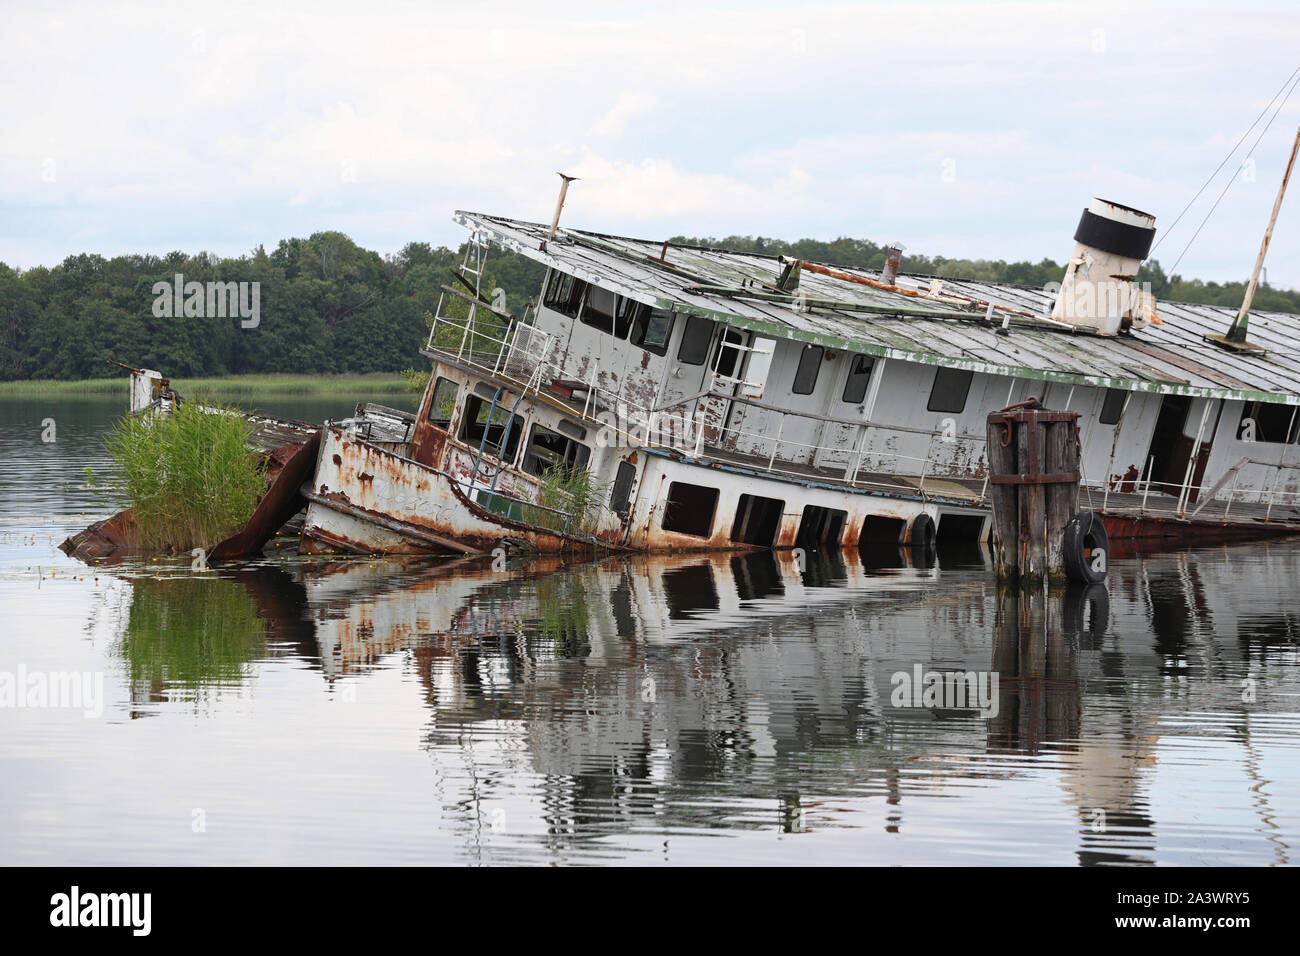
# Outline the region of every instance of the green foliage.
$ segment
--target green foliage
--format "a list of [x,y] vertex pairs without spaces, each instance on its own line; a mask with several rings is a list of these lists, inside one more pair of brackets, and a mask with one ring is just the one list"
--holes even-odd
[[430,372],[426,370],[420,370],[413,367],[408,367],[399,373],[406,383],[405,390],[411,392],[422,393],[427,385],[430,376]]
[[608,496],[610,482],[597,482],[585,468],[558,464],[546,470],[540,479],[537,503],[541,508],[526,506],[523,510],[523,521],[552,530],[566,530],[572,533],[593,533],[597,525]]
[[577,575],[551,574],[540,577],[535,585],[539,611],[537,622],[539,636],[552,644],[554,650],[563,657],[586,656],[590,651],[589,623],[592,611],[586,588]]
[[[334,375],[251,374],[211,378],[172,378],[172,385],[182,395],[202,394],[256,400],[277,396],[302,397],[363,394],[370,395],[399,395],[408,391],[408,383],[401,377],[406,373],[375,373],[362,375],[342,373]],[[125,400],[129,386],[125,373],[113,378],[74,380],[39,379],[20,381],[0,382],[0,396],[114,395]]]
[[175,407],[169,415],[135,415],[123,417],[105,439],[108,454],[117,465],[121,476],[115,490],[129,502],[134,513],[138,546],[146,553],[175,554],[212,546],[242,527],[250,516],[263,487],[262,468],[248,448],[251,428],[237,410],[186,402]]
[[[260,247],[239,258],[222,258],[209,253],[121,256],[109,260],[97,255],[73,255],[57,266],[19,271],[0,264],[0,380],[79,380],[105,376],[108,358],[159,370],[170,378],[289,373],[394,373],[408,366],[428,335],[427,319],[464,252],[412,242],[388,258],[360,247],[342,233],[329,231],[281,241],[271,253]],[[242,329],[238,318],[157,317],[153,313],[155,282],[172,283],[177,272],[188,282],[260,282],[260,325]],[[486,300],[501,288],[506,308],[519,314],[540,288],[545,267],[504,252],[488,259],[482,287]],[[485,312],[483,330],[499,324]]]

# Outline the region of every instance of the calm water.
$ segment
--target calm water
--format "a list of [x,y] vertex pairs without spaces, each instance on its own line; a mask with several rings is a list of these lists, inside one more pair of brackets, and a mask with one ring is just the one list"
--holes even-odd
[[[87,568],[55,550],[64,536],[114,508],[87,485],[86,464],[102,472],[98,437],[122,401],[0,401],[0,586],[6,621],[0,640],[0,676],[83,672],[102,682],[101,714],[79,707],[0,706],[0,863],[550,863],[1289,864],[1300,830],[1299,543],[1248,545],[1115,561],[1108,592],[1018,607],[998,598],[982,553],[941,553],[935,568],[910,567],[896,555],[811,556],[802,571],[789,557],[635,559],[572,565],[516,563],[503,572],[469,562],[305,561],[293,555],[203,575],[181,561]],[[999,674],[996,715],[961,706],[895,707],[895,684],[917,669]],[[349,413],[352,401],[268,404],[265,410],[315,419]],[[44,418],[56,420],[57,441],[40,441]]]

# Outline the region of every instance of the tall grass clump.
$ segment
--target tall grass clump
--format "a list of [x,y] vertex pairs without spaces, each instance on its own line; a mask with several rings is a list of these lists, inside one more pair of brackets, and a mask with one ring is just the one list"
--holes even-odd
[[[542,474],[539,486],[537,502],[542,508],[524,506],[525,520],[533,524],[556,531],[566,530],[572,533],[591,533],[596,530],[608,493],[610,482],[597,482],[585,468],[556,463]],[[565,518],[554,511],[563,512],[570,516],[566,525]]]
[[195,548],[209,548],[241,528],[249,518],[263,489],[263,467],[247,447],[252,430],[237,409],[188,402],[176,405],[169,415],[137,415],[124,417],[108,434],[105,448],[121,474],[117,489],[129,502],[135,517],[137,547],[147,553],[187,553]]

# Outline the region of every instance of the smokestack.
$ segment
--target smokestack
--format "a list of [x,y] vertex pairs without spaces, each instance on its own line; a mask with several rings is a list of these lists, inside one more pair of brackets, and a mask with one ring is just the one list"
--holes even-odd
[[562,178],[562,183],[552,224],[547,236],[547,241],[554,238],[558,228],[558,225],[565,200],[569,183],[579,178],[561,173],[556,173]]
[[882,281],[889,286],[895,285],[903,251],[905,247],[900,243],[895,242],[890,244],[887,249],[887,256],[882,275]]
[[1154,295],[1137,287],[1136,278],[1139,266],[1149,253],[1155,234],[1154,215],[1095,197],[1084,211],[1074,235],[1076,246],[1067,267],[1051,316],[1053,320],[1095,330],[1100,335],[1116,335],[1122,328],[1141,327],[1156,321]]

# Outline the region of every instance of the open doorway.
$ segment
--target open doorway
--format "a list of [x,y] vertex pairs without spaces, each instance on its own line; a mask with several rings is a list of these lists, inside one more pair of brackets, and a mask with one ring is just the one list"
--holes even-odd
[[1185,425],[1192,400],[1186,396],[1168,395],[1163,399],[1153,432],[1148,458],[1152,490],[1169,494],[1177,494],[1185,478],[1187,465],[1192,451],[1193,440],[1185,436]]

